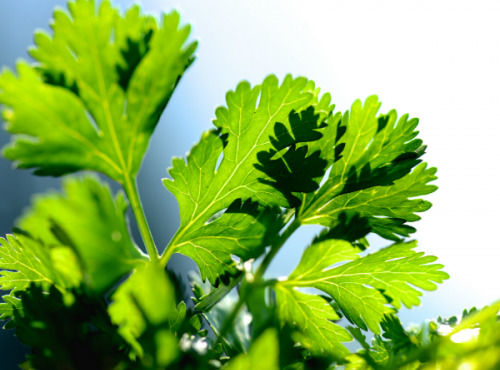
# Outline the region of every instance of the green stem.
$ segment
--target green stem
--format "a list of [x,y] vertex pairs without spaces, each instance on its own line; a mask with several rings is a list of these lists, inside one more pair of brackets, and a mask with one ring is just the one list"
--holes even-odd
[[130,177],[126,177],[125,181],[123,185],[125,191],[129,200],[135,217],[142,237],[144,243],[148,254],[152,262],[157,262],[159,259],[158,252],[156,247],[149,227],[147,222],[143,208],[138,191],[137,186],[135,179],[131,179]]
[[270,250],[255,273],[253,282],[243,283],[240,293],[238,301],[228,317],[224,323],[219,335],[219,341],[225,336],[248,298],[253,287],[256,287],[264,285],[260,281],[272,261],[281,248],[288,239],[300,225],[300,221],[296,218],[272,245]]
[[300,226],[300,222],[296,218],[287,228],[279,238],[276,243],[272,244],[270,250],[259,267],[254,277],[254,282],[257,284],[263,276],[272,261],[281,248],[288,239]]
[[178,236],[180,229],[179,230],[176,234],[175,234],[173,239],[168,244],[159,260],[160,266],[165,267],[173,254],[175,249],[175,246],[177,242]]
[[[219,334],[218,338],[218,342],[219,342],[224,339],[229,330],[236,318],[244,304],[248,295],[248,293],[243,293],[243,291],[242,291],[236,304],[230,314],[225,321]],[[247,289],[244,290],[247,291]]]

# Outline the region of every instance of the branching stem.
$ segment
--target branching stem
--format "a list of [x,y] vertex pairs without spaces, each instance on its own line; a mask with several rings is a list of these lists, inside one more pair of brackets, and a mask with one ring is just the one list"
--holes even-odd
[[264,285],[261,281],[265,272],[276,255],[284,244],[300,225],[299,219],[294,219],[294,220],[271,246],[271,248],[255,273],[253,282],[244,282],[240,291],[239,298],[235,306],[226,320],[219,334],[219,341],[226,335],[243,306],[249,297],[252,287],[256,287]]

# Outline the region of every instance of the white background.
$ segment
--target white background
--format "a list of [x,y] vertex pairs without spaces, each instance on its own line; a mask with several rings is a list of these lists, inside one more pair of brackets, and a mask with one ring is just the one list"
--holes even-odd
[[[500,1],[292,1],[181,1],[170,3],[180,10],[185,20],[193,25],[193,37],[200,40],[198,59],[182,81],[178,98],[182,97],[187,108],[175,133],[185,135],[187,144],[179,154],[183,154],[199,136],[198,130],[208,128],[214,115],[214,107],[223,103],[224,93],[243,78],[257,84],[270,72],[281,78],[287,73],[306,76],[316,81],[317,85],[333,95],[333,100],[341,111],[348,109],[354,100],[377,94],[383,103],[381,111],[386,112],[395,107],[400,115],[406,113],[420,118],[420,136],[428,146],[424,160],[438,168],[438,191],[427,198],[435,204],[431,210],[422,214],[423,219],[413,225],[419,230],[414,235],[423,251],[439,256],[451,277],[437,292],[425,294],[422,307],[402,314],[405,322],[420,321],[440,315],[459,314],[463,308],[485,305],[500,298],[500,267],[500,245],[497,234],[500,224],[499,172],[500,142]],[[276,275],[291,271],[300,256],[300,251],[306,240],[300,238],[294,243],[289,243],[273,267]],[[166,7],[167,2],[155,1],[147,4],[147,8]]]

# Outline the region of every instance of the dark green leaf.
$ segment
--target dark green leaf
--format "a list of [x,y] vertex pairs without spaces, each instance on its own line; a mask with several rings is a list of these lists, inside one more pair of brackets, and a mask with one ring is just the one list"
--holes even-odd
[[[407,236],[416,230],[405,223],[420,220],[416,213],[430,209],[431,204],[426,201],[413,198],[433,192],[438,187],[427,184],[435,179],[435,168],[427,168],[425,164],[415,167],[420,161],[420,157],[424,152],[421,139],[416,139],[418,119],[409,119],[406,114],[397,121],[396,111],[391,111],[386,115],[377,115],[380,104],[376,96],[368,97],[363,107],[359,100],[354,103],[350,112],[346,112],[337,127],[333,152],[329,156],[329,163],[332,164],[328,178],[316,193],[304,194],[298,216],[303,224],[318,224],[335,228],[343,214],[356,214],[365,219],[372,231],[385,238],[397,241],[402,236]],[[325,137],[318,141],[326,140],[333,140]]]
[[107,314],[104,300],[88,294],[80,290],[73,290],[70,304],[53,284],[47,294],[40,286],[32,285],[27,290],[20,293],[22,301],[23,311],[15,311],[16,335],[22,342],[31,347],[31,353],[27,358],[31,367],[38,369],[95,369],[114,368],[125,365],[128,359],[126,344],[117,333],[117,327],[113,326]]

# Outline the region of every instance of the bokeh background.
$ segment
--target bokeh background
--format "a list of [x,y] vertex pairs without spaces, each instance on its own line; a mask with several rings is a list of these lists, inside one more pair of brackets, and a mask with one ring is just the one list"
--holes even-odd
[[[403,323],[418,322],[441,315],[450,316],[474,305],[480,307],[500,298],[500,254],[497,230],[500,226],[500,175],[500,4],[497,0],[453,1],[346,0],[342,1],[255,0],[251,1],[217,0],[142,0],[144,12],[157,14],[176,8],[181,12],[184,22],[193,24],[192,38],[200,41],[196,61],[183,78],[163,116],[153,138],[139,178],[145,210],[157,243],[161,247],[166,245],[179,224],[177,204],[161,183],[173,156],[183,156],[199,138],[202,130],[210,128],[216,107],[224,103],[225,92],[244,79],[256,85],[272,72],[282,79],[285,74],[303,75],[314,80],[323,91],[331,93],[338,110],[345,111],[355,101],[376,93],[383,103],[382,112],[396,108],[398,113],[420,118],[420,136],[429,147],[424,159],[438,169],[438,191],[427,198],[435,204],[415,226],[420,250],[439,256],[451,278],[436,292],[424,294],[421,307],[402,311]],[[0,65],[13,68],[18,58],[29,58],[26,52],[36,28],[47,29],[53,7],[66,5],[64,0],[1,0],[0,5]],[[0,162],[0,235],[9,233],[14,221],[28,205],[33,194],[59,188],[60,179],[34,177],[27,171],[14,171],[3,157]],[[277,276],[289,273],[300,258],[301,251],[318,229],[310,228],[296,234],[279,255],[268,274]],[[24,348],[14,340],[12,331],[2,331],[0,335],[0,369],[13,369],[24,357]],[[184,258],[175,258],[170,265],[181,271],[193,268]],[[114,0],[123,10],[134,2],[126,0]],[[372,238],[373,247],[378,248],[389,243]],[[10,141],[8,135],[0,133],[0,146]]]

